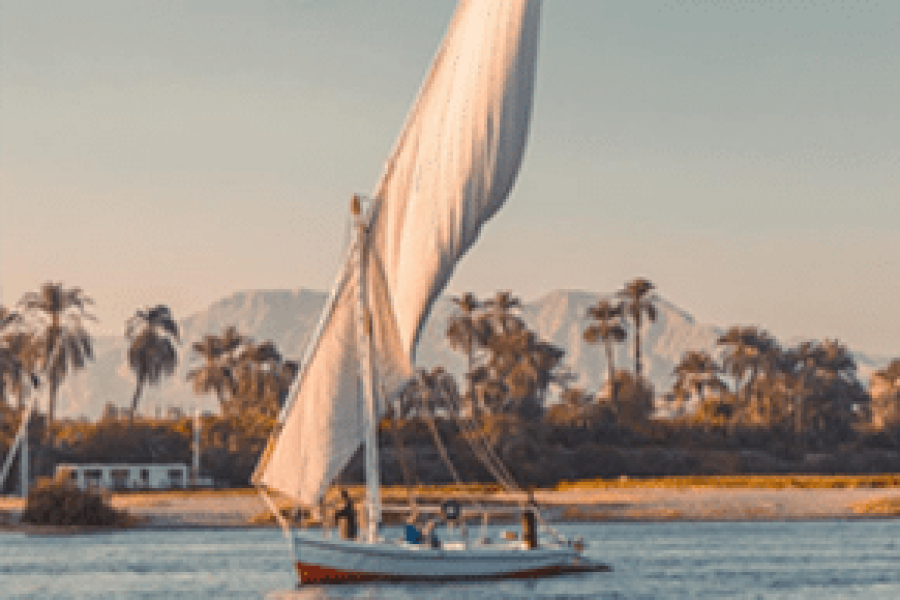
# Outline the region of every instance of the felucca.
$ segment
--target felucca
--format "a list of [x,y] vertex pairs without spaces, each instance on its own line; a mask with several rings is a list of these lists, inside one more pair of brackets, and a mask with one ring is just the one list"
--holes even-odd
[[[355,234],[312,341],[306,350],[301,371],[253,479],[288,535],[300,583],[388,580],[410,581],[532,577],[605,568],[585,558],[582,544],[565,539],[547,527],[538,540],[536,507],[525,507],[527,531],[520,541],[461,540],[435,545],[388,539],[381,533],[382,511],[376,429],[385,408],[413,375],[416,343],[433,303],[445,287],[458,261],[477,239],[484,223],[498,211],[512,189],[525,149],[531,114],[541,6],[540,0],[461,0],[381,177],[370,197],[354,196],[351,208]],[[362,443],[365,447],[366,492],[364,530],[356,540],[309,529],[292,529],[276,509],[268,493],[273,490],[306,507],[318,506],[328,488]],[[473,517],[473,510],[447,502],[443,516],[457,524]]]

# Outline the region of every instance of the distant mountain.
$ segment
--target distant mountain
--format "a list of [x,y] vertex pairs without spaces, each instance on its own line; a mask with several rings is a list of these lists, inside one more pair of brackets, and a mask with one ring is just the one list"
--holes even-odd
[[[190,351],[191,344],[207,333],[219,333],[226,325],[235,325],[239,331],[259,341],[273,340],[286,358],[299,360],[318,320],[327,295],[319,290],[281,290],[242,291],[214,303],[206,310],[190,316],[180,322],[182,332],[181,363],[175,376],[156,387],[148,387],[141,402],[142,411],[151,414],[158,408],[174,407],[217,411],[217,401],[213,396],[197,397],[184,377],[200,360]],[[583,343],[581,335],[586,323],[584,316],[588,307],[599,299],[600,294],[578,291],[553,291],[535,301],[524,304],[521,311],[524,320],[544,338],[566,349],[566,363],[578,377],[578,384],[593,392],[605,379],[606,368],[602,347]],[[125,362],[126,342],[123,338],[101,337],[95,340],[95,361],[85,370],[67,380],[60,392],[60,415],[98,417],[107,402],[127,407],[134,390],[134,379]],[[672,370],[686,350],[706,350],[717,355],[715,341],[722,331],[720,327],[696,323],[690,315],[663,299],[658,302],[659,313],[656,323],[644,325],[642,335],[645,371],[659,392],[667,391],[673,383]],[[458,375],[465,371],[465,358],[451,349],[443,336],[446,323],[454,308],[449,299],[443,298],[436,303],[421,339],[417,362],[419,366],[441,365]],[[869,374],[888,361],[856,353],[861,379],[867,382]],[[633,362],[630,340],[616,348],[615,363],[622,368],[630,368]]]

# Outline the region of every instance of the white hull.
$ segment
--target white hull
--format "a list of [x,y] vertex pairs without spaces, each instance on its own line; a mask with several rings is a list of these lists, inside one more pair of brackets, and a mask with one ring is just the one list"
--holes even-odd
[[448,543],[437,549],[415,544],[382,542],[370,543],[323,537],[319,532],[295,531],[293,535],[294,558],[300,583],[329,583],[374,581],[453,581],[481,579],[539,577],[564,573],[603,570],[607,568],[586,561],[572,548],[567,546],[527,549],[521,544],[480,545],[467,548],[461,543]]

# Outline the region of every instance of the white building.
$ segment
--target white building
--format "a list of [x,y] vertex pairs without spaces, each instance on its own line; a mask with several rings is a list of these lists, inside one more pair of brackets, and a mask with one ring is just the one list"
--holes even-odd
[[56,467],[56,479],[72,482],[80,488],[97,487],[111,490],[172,489],[184,488],[195,483],[206,486],[212,484],[205,477],[202,481],[194,482],[190,479],[190,467],[182,464],[61,464]]

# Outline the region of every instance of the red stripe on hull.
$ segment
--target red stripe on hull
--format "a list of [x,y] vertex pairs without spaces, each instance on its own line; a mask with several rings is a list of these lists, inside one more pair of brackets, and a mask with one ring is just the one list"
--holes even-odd
[[351,583],[379,582],[424,581],[451,581],[536,578],[553,576],[570,573],[603,572],[611,570],[607,565],[586,562],[582,564],[565,566],[551,566],[493,575],[473,576],[427,576],[395,575],[372,573],[360,573],[298,562],[296,568],[301,584],[328,584]]

